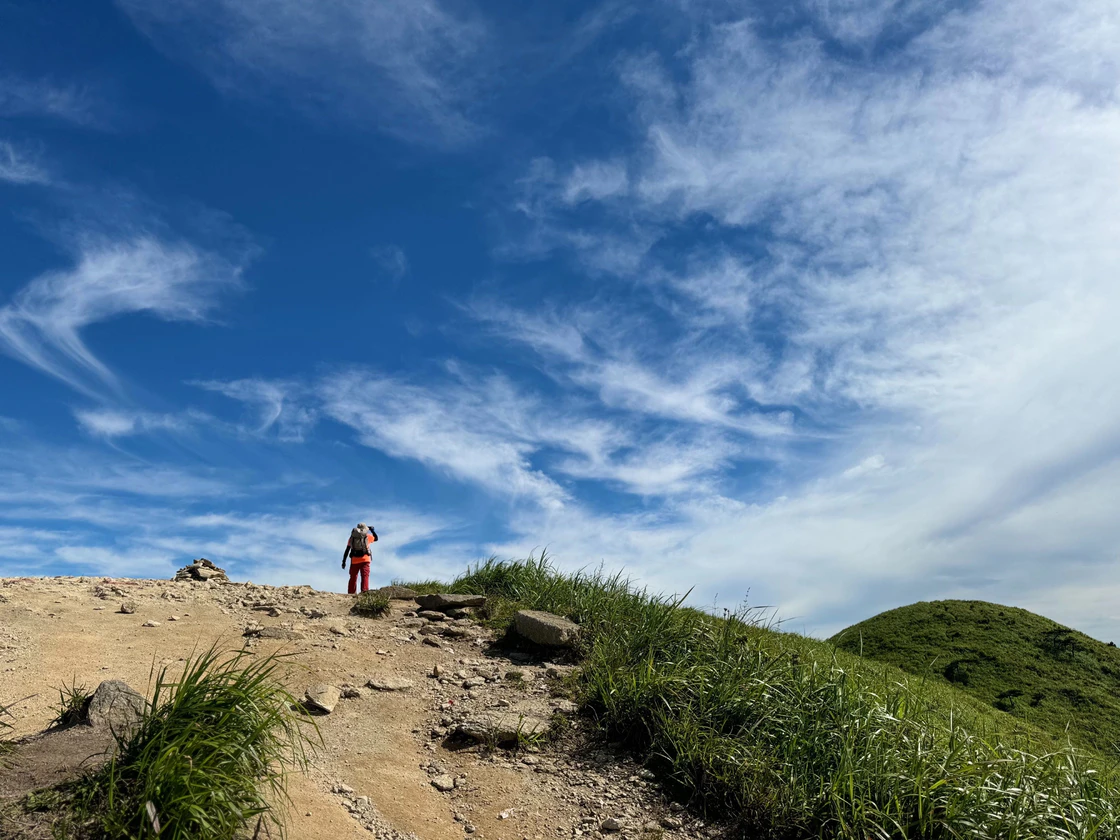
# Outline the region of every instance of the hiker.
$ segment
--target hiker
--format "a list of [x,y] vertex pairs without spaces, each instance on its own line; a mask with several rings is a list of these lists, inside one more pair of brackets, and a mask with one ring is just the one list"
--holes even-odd
[[361,592],[367,592],[369,587],[370,557],[370,545],[378,540],[378,536],[372,527],[368,527],[363,523],[359,523],[352,531],[342,558],[342,568],[346,569],[347,556],[350,560],[350,569],[348,589],[348,594],[356,594],[358,576],[361,576]]

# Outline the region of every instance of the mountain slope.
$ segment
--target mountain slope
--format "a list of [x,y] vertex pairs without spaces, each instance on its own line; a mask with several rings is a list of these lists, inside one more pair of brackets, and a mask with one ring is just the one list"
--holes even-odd
[[980,601],[949,601],[921,602],[887,611],[850,627],[830,639],[842,649],[954,685],[982,701],[1032,723],[1059,738],[1067,731],[1075,744],[1112,755],[1120,742],[1120,650],[1110,643],[1106,644],[1029,611]]

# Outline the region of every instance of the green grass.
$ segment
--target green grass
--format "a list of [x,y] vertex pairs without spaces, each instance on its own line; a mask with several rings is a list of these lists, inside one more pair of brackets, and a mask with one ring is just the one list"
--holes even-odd
[[57,688],[59,698],[54,707],[55,716],[50,725],[53,727],[64,728],[72,726],[84,721],[92,694],[85,686],[78,684],[75,679],[69,686],[64,684]]
[[387,595],[373,591],[368,591],[358,595],[351,610],[354,614],[376,618],[388,613],[390,609],[390,599]]
[[223,655],[214,647],[189,659],[182,674],[174,677],[165,667],[154,674],[154,689],[147,713],[135,734],[119,737],[118,754],[101,768],[75,785],[73,800],[77,821],[94,824],[94,838],[158,838],[169,840],[230,840],[262,822],[282,831],[280,812],[274,807],[286,801],[284,782],[288,767],[304,767],[316,730],[280,682],[280,660],[274,656],[251,660],[245,651]]
[[1050,838],[1097,840],[1120,837],[1120,786],[1111,769],[1023,722],[996,711],[940,681],[913,677],[891,666],[864,660],[824,643],[767,629],[745,611],[717,617],[683,606],[680,601],[634,590],[624,578],[599,574],[560,575],[543,559],[514,563],[487,561],[450,584],[447,590],[489,595],[488,620],[499,628],[519,606],[570,616],[584,627],[580,698],[609,736],[628,745],[673,788],[701,811],[735,820],[744,835],[761,838],[1019,840]]
[[933,683],[953,684],[985,704],[1018,717],[1062,739],[1067,734],[1077,744],[1114,756],[1120,755],[1120,650],[1025,610],[977,601],[922,602],[886,612],[848,628],[833,638],[841,648],[928,677]]

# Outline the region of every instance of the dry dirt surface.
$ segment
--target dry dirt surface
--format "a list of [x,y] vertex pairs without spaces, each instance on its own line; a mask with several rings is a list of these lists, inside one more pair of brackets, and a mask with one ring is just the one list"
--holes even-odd
[[[431,621],[410,601],[394,601],[390,614],[374,619],[351,615],[352,597],[300,587],[272,587],[253,584],[89,578],[0,579],[0,705],[13,703],[14,736],[28,738],[24,760],[35,754],[34,741],[51,723],[60,685],[75,683],[93,689],[103,680],[118,679],[147,694],[154,667],[179,663],[216,642],[232,651],[247,645],[256,653],[290,652],[287,683],[294,696],[321,682],[341,688],[343,696],[331,713],[315,717],[324,741],[307,772],[294,774],[289,784],[288,835],[293,840],[415,837],[424,840],[544,840],[548,838],[701,838],[717,833],[663,796],[653,775],[588,736],[563,688],[572,665],[548,660],[547,654],[512,650],[495,643],[489,631],[468,619]],[[573,723],[564,736],[528,749],[499,748],[455,735],[464,720],[502,715]],[[13,765],[0,778],[0,800],[13,797],[40,781],[52,780],[60,770],[51,764],[23,773],[18,751]],[[104,748],[79,731],[64,740],[71,761],[86,761]],[[126,601],[134,612],[120,611]]]

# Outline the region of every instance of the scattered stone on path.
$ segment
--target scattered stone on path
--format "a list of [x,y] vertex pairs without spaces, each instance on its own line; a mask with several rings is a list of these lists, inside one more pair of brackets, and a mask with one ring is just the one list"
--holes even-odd
[[174,580],[181,581],[196,581],[203,582],[207,581],[224,582],[230,582],[226,572],[211,561],[205,558],[199,558],[189,565],[182,568],[176,573]]
[[441,622],[446,620],[447,616],[442,612],[435,610],[424,609],[417,612],[417,617],[432,622]]
[[446,670],[438,663],[434,665],[430,675],[433,678],[439,678],[443,676]]
[[514,629],[519,635],[537,644],[558,647],[572,647],[580,637],[580,626],[567,619],[547,612],[531,610],[521,610],[514,617]]
[[438,648],[443,648],[444,646],[442,642],[437,638],[433,636],[425,636],[423,640],[423,644]]
[[362,695],[360,688],[350,685],[344,685],[340,687],[340,694],[343,699],[359,699]]
[[605,833],[619,833],[622,829],[622,823],[617,819],[612,817],[603,820],[600,825],[600,830]]
[[549,724],[538,718],[532,716],[506,712],[469,718],[461,722],[456,729],[459,734],[480,742],[508,743],[518,740],[519,736],[529,737],[546,733]]
[[338,624],[332,624],[329,628],[329,632],[335,635],[341,636],[345,636],[349,635],[349,632],[345,626]]
[[122,603],[120,607],[120,612],[123,614],[134,614],[138,608],[137,601],[129,600]]
[[150,628],[160,627],[160,622],[153,620],[147,620],[140,626]]
[[443,774],[434,777],[430,781],[431,785],[441,792],[449,792],[455,788],[454,780],[449,774]]
[[440,593],[419,596],[415,599],[422,609],[443,611],[449,608],[474,607],[480,607],[485,605],[487,599],[483,596]]
[[304,705],[312,711],[327,714],[331,713],[341,698],[341,692],[339,688],[330,684],[321,683],[308,688],[305,694]]
[[180,620],[180,617],[176,615],[172,615],[168,617],[168,621],[174,622]]
[[411,680],[391,676],[389,677],[375,677],[370,679],[367,683],[367,687],[380,691],[390,692],[405,691],[412,688],[414,684]]
[[445,610],[445,614],[449,617],[455,619],[468,619],[473,617],[475,613],[473,607],[452,607]]
[[146,707],[146,702],[143,697],[124,682],[119,680],[108,680],[100,683],[90,699],[86,714],[87,723],[96,728],[106,728],[117,734],[126,734],[139,725]]
[[304,638],[303,634],[298,631],[280,627],[265,627],[261,628],[251,627],[245,631],[244,635],[249,636],[256,636],[263,639],[299,640]]

